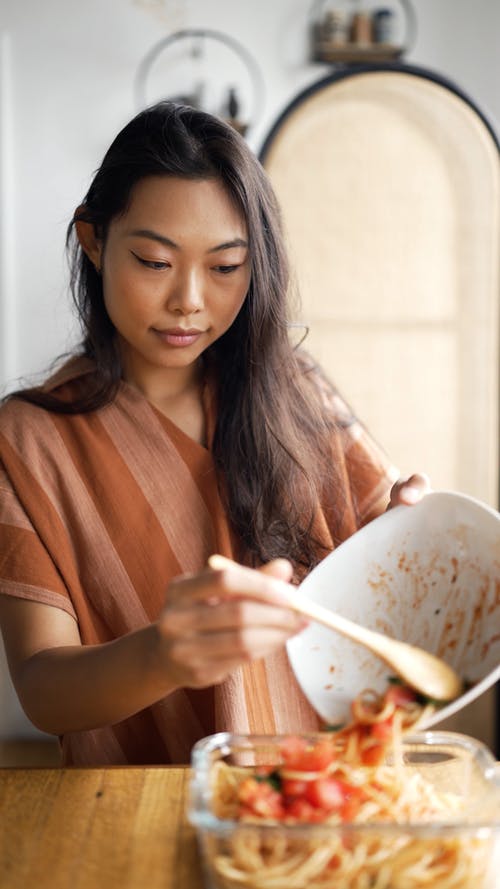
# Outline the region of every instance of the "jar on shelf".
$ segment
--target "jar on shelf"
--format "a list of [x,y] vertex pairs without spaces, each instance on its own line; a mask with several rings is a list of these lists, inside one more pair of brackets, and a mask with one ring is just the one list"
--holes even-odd
[[373,30],[373,41],[376,43],[389,44],[393,43],[394,22],[394,11],[389,7],[375,9],[372,16]]
[[350,35],[350,39],[353,44],[359,44],[368,45],[372,43],[372,16],[367,12],[358,12],[353,14],[351,24]]
[[347,13],[341,10],[330,10],[325,13],[325,16],[321,24],[321,38],[323,41],[338,45],[344,45],[349,37],[349,19]]

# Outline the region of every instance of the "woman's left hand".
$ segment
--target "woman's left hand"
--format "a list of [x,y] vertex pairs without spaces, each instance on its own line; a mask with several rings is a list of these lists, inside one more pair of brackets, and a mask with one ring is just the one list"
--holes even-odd
[[416,473],[411,475],[408,479],[401,479],[393,485],[390,495],[390,501],[388,509],[400,505],[413,505],[417,503],[427,494],[431,491],[429,478],[424,474]]

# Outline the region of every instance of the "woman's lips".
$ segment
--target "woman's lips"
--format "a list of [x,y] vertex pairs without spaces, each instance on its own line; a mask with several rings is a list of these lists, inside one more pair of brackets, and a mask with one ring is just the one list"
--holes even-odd
[[188,329],[176,328],[164,330],[153,329],[155,333],[161,338],[163,342],[171,346],[180,347],[190,346],[197,341],[204,331],[196,329]]

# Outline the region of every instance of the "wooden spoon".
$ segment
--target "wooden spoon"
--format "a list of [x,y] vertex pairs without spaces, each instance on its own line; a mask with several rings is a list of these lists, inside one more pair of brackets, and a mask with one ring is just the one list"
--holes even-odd
[[[451,667],[439,658],[425,650],[371,630],[348,619],[308,599],[291,585],[275,579],[279,585],[281,593],[285,595],[291,609],[333,630],[362,645],[378,657],[408,685],[426,697],[439,701],[449,701],[459,696],[463,688],[463,682]],[[237,563],[220,555],[212,555],[207,562],[214,571],[237,567]]]

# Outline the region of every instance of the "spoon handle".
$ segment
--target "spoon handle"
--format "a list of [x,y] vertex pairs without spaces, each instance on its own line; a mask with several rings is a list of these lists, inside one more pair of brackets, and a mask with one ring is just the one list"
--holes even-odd
[[[442,701],[452,700],[460,695],[463,685],[462,681],[452,668],[441,659],[425,650],[369,629],[346,618],[310,600],[299,591],[286,582],[275,579],[275,584],[279,585],[280,592],[285,596],[289,608],[327,627],[364,646],[383,661],[407,684],[427,697]],[[207,563],[214,571],[238,567],[232,560],[220,555],[211,555]]]
[[325,607],[308,599],[299,593],[293,593],[290,597],[290,607],[295,611],[361,644],[372,649],[381,647],[379,651],[383,652],[384,644],[388,638],[348,619]]

